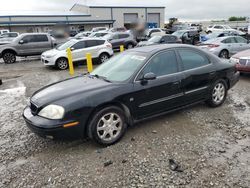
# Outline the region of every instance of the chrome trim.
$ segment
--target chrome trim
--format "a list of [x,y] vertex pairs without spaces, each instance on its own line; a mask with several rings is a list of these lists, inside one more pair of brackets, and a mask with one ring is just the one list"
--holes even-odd
[[166,97],[155,100],[149,102],[143,103],[139,105],[139,108],[147,106],[158,103],[173,99],[179,97],[183,96],[185,94],[183,93],[180,93]]
[[208,88],[208,86],[203,86],[205,87],[201,87],[196,89],[190,90],[184,93],[187,94],[194,93],[195,92],[203,90]]

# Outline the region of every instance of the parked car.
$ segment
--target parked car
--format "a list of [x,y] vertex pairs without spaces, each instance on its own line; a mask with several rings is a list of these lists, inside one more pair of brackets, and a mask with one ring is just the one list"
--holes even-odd
[[182,41],[180,39],[173,35],[167,34],[163,34],[165,35],[157,35],[152,37],[147,41],[143,41],[137,44],[137,47],[147,46],[151,45],[162,44],[180,43],[182,43]]
[[72,37],[76,36],[78,33],[78,31],[76,30],[70,30],[69,32],[69,36]]
[[246,50],[245,50],[238,53],[232,56],[230,60],[235,63],[236,63],[236,67],[238,71],[242,72],[246,72],[250,73],[250,49]]
[[29,105],[24,109],[23,116],[29,128],[34,132],[43,137],[51,138],[74,137],[88,137],[103,145],[108,145],[113,144],[120,140],[125,133],[128,126],[140,121],[180,109],[204,101],[211,107],[217,107],[223,104],[227,96],[227,91],[235,85],[239,79],[239,72],[237,72],[234,65],[223,61],[211,54],[189,45],[175,45],[159,45],[137,48],[126,51],[115,56],[95,69],[92,73],[72,78],[52,84],[41,89],[34,93],[30,99]]
[[8,31],[10,30],[0,30],[0,35],[6,33],[10,32]]
[[174,36],[175,36],[181,40],[183,44],[190,44],[194,45],[198,43],[199,43],[200,39],[200,35],[198,31],[194,30],[179,30],[171,34]]
[[110,33],[105,31],[104,32],[102,31],[98,31],[100,32],[95,32],[91,33],[88,37],[102,37]]
[[166,34],[166,32],[160,28],[150,28],[152,29],[147,29],[145,32],[146,38],[151,38],[152,34]]
[[119,27],[117,28],[111,28],[110,27],[109,32],[125,32],[128,30],[124,27]]
[[96,28],[92,28],[91,33],[94,32],[102,31],[106,31],[110,30],[106,27],[94,27]]
[[54,66],[58,68],[59,69],[64,70],[68,68],[68,64],[67,51],[68,48],[71,48],[73,61],[76,62],[86,60],[86,55],[87,53],[91,53],[93,59],[97,59],[102,63],[106,61],[108,59],[113,55],[112,45],[107,41],[102,39],[92,38],[84,38],[84,39],[77,40],[79,39],[73,39],[59,46],[54,49],[44,52],[41,56],[41,60],[44,64],[46,66]]
[[230,26],[226,25],[212,25],[214,26],[210,26],[206,29],[206,33],[209,33],[207,34],[214,32],[235,32],[239,34],[237,35],[243,35],[244,33],[238,30],[234,29],[233,30]]
[[112,44],[114,50],[115,49],[119,49],[122,44],[125,48],[129,49],[134,47],[138,44],[137,43],[134,38],[133,35],[132,35],[129,33],[119,32],[115,32],[117,33],[110,33],[104,36],[103,38],[107,40]]
[[207,40],[216,38],[220,37],[231,36],[238,36],[238,33],[232,32],[212,32],[214,33],[210,33],[206,35],[202,35],[200,36],[201,40],[199,41],[203,42],[207,41]]
[[20,34],[16,32],[9,32],[7,33],[2,34],[1,33],[0,38],[14,38],[18,36]]
[[81,38],[88,37],[91,33],[91,31],[83,31],[85,32],[81,32],[76,35],[73,37],[70,38],[72,39],[73,38],[78,39],[76,38]]
[[4,62],[7,63],[15,63],[16,61],[16,56],[30,56],[39,55],[43,53],[43,52],[53,48],[55,45],[55,41],[51,38],[49,34],[43,33],[25,33],[27,34],[22,34],[17,37],[10,43],[5,45],[1,45],[0,48],[0,58],[3,58]]
[[212,53],[219,57],[228,59],[228,58],[237,53],[244,50],[249,49],[250,49],[250,45],[248,41],[244,38],[239,36],[230,36],[226,37],[222,37],[208,40],[203,43],[199,44],[199,45],[202,49],[207,50]]

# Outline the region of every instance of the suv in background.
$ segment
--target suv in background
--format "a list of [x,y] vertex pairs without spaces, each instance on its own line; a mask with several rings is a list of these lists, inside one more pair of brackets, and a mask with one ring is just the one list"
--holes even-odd
[[119,27],[117,28],[113,28],[109,29],[109,32],[125,32],[128,30],[124,27]]
[[53,39],[48,35],[50,34],[38,33],[25,33],[27,34],[22,34],[17,37],[10,43],[5,45],[1,45],[0,48],[0,58],[3,58],[4,62],[7,63],[15,63],[16,61],[16,56],[25,56],[23,57],[30,56],[39,55],[43,53],[43,52],[53,48],[54,47],[54,43]]
[[96,28],[92,28],[91,33],[94,32],[102,31],[106,31],[110,30],[106,27],[94,27]]
[[68,48],[71,48],[72,54],[73,62],[77,62],[81,61],[86,60],[86,55],[87,53],[91,53],[91,54],[94,59],[98,59],[100,63],[102,63],[109,59],[113,54],[112,45],[107,41],[103,39],[93,38],[84,38],[82,39],[72,39],[69,41],[59,46],[54,49],[44,52],[41,56],[41,60],[44,64],[46,66],[54,66],[61,70],[64,70],[68,68],[68,64],[67,51]]
[[137,43],[134,38],[130,33],[121,32],[117,32],[115,33],[110,33],[104,36],[103,38],[107,40],[112,44],[114,50],[115,49],[119,49],[122,44],[126,49],[130,49],[136,46],[137,44]]
[[0,35],[0,38],[14,38],[18,36],[20,34],[16,32],[8,32],[10,33],[5,33]]

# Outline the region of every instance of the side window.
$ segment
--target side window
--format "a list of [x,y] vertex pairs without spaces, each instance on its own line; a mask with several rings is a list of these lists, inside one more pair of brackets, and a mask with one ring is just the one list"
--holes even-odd
[[235,38],[237,43],[247,43],[247,40],[241,37],[237,37]]
[[24,36],[21,40],[25,41],[23,42],[25,43],[29,43],[34,41],[34,37],[31,35],[27,35],[29,36]]
[[196,68],[210,64],[210,63],[207,57],[195,51],[186,49],[180,49],[182,50],[178,50],[180,57],[182,61],[184,70],[189,70],[195,68]]
[[31,42],[48,42],[48,37],[45,35],[34,35],[33,37],[33,41]]
[[80,41],[78,42],[71,47],[75,49],[75,50],[80,49],[86,48],[85,47],[85,41]]
[[127,34],[119,34],[119,39],[128,38],[130,36]]
[[96,43],[97,41],[97,45],[103,45],[105,42],[105,40],[97,40]]
[[86,42],[85,40],[86,46],[86,48],[97,46],[98,44],[96,40],[87,40]]
[[147,73],[151,72],[155,74],[156,74],[157,77],[166,75],[178,72],[178,67],[175,52],[173,51],[168,51],[155,55],[146,66],[142,72],[142,74],[141,76],[146,74]]
[[118,34],[116,34],[111,37],[114,39],[119,39]]
[[231,43],[236,43],[235,39],[233,37],[229,37],[231,38],[228,38],[222,41],[222,43],[228,43],[226,44]]

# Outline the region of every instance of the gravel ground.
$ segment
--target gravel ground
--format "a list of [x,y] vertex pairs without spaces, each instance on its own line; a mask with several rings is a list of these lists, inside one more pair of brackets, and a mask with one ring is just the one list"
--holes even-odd
[[[0,64],[0,74],[4,84],[0,88],[0,187],[93,187],[97,188],[110,187],[213,187],[250,187],[250,86],[250,75],[242,76],[240,81],[229,93],[228,98],[223,106],[215,109],[210,108],[203,104],[144,122],[129,128],[127,133],[123,139],[115,145],[105,148],[99,146],[90,141],[85,140],[61,141],[45,140],[35,135],[27,128],[21,115],[28,99],[34,91],[47,84],[69,77],[68,72],[46,68],[38,61],[28,59],[12,65]],[[80,74],[87,70],[85,66],[78,66],[75,74]]]

